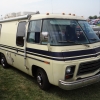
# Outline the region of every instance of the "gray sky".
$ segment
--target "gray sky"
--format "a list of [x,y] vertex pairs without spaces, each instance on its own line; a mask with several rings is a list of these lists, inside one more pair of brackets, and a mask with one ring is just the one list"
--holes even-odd
[[25,11],[31,11],[35,12],[36,11],[40,11],[40,13],[48,13],[46,12],[53,13],[63,13],[63,12],[67,14],[71,13],[74,14],[78,15],[79,16],[84,16],[86,18],[91,15],[92,16],[96,15],[99,16],[100,14],[99,15],[100,9],[100,0],[0,0],[0,15],[4,15],[8,13],[16,12]]

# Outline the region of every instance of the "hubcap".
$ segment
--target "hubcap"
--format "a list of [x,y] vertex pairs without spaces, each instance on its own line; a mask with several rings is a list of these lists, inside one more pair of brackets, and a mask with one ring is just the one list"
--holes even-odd
[[1,62],[2,66],[5,66],[4,59],[2,57]]
[[40,75],[37,76],[37,81],[39,84],[40,86],[42,83],[42,79]]

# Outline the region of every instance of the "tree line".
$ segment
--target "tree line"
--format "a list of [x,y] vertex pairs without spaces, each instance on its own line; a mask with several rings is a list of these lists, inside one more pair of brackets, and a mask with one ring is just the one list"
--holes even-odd
[[89,19],[100,19],[100,16],[95,15],[93,16],[89,16]]

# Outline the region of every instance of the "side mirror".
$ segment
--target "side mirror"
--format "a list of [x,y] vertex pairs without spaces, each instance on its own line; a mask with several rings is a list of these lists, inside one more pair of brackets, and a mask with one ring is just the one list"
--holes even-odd
[[48,36],[48,32],[42,32],[42,34],[44,37]]

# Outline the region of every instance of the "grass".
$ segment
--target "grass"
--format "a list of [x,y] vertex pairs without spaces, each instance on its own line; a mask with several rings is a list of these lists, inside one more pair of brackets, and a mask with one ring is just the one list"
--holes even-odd
[[42,91],[38,86],[35,79],[20,71],[14,68],[4,69],[0,66],[0,100],[100,100],[100,82],[83,88],[74,90],[68,91],[63,90],[58,87],[54,86],[51,86],[50,90],[46,91]]
[[100,24],[96,25],[99,26],[100,26]]

